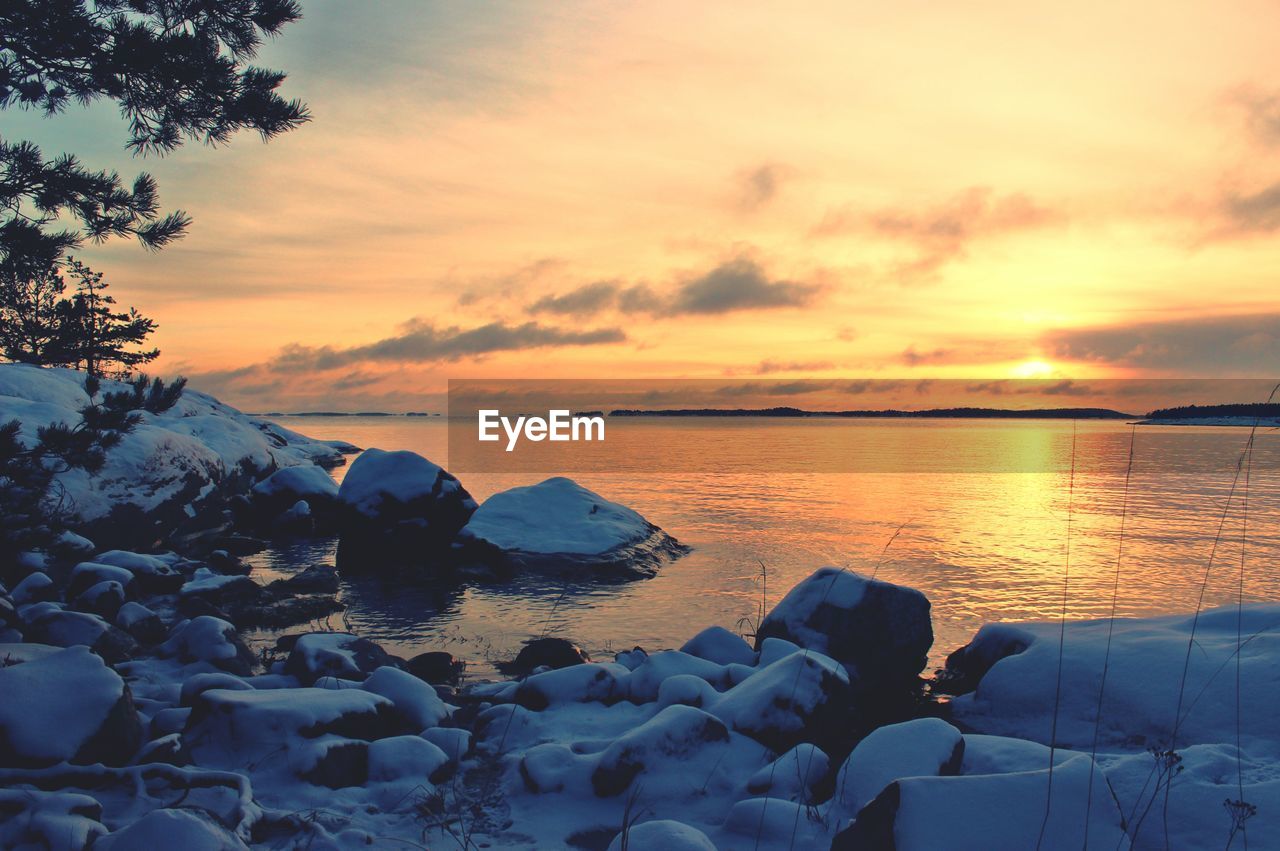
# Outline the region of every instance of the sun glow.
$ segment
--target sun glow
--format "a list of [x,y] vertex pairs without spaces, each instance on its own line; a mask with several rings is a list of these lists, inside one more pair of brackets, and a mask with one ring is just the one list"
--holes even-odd
[[1033,359],[1018,364],[1011,369],[1012,375],[1017,378],[1024,379],[1045,378],[1054,375],[1054,367],[1046,361],[1038,359]]

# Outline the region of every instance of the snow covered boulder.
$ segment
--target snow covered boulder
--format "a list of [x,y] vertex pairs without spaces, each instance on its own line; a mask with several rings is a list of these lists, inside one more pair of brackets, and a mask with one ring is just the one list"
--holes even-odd
[[722,665],[739,664],[751,666],[755,665],[757,660],[756,653],[741,636],[719,626],[712,626],[703,630],[688,641],[680,648],[682,652]]
[[[861,811],[852,825],[834,838],[832,851],[933,851],[942,847],[952,851],[987,851],[994,848],[1039,848],[1043,851],[1076,851],[1083,847],[1126,849],[1129,843],[1115,799],[1090,757],[1080,754],[1055,767],[1051,786],[1048,770],[986,775],[931,776],[902,778],[892,783]],[[1096,772],[1090,787],[1090,772]]]
[[846,817],[851,817],[878,796],[891,782],[905,777],[954,775],[960,772],[965,749],[965,741],[959,730],[944,721],[934,718],[922,718],[878,728],[857,744],[841,768],[837,777],[835,798]]
[[628,672],[616,664],[587,663],[579,665],[547,671],[530,676],[515,688],[514,697],[516,704],[538,712],[556,704],[575,702],[599,702],[607,704],[615,703],[625,695],[625,689],[619,678]]
[[427,781],[434,782],[444,779],[451,762],[449,756],[435,744],[417,736],[397,736],[373,741],[368,748],[368,781],[373,782],[395,782],[407,780],[416,785],[420,785]]
[[13,589],[10,596],[14,604],[21,606],[37,602],[51,601],[57,598],[57,591],[51,578],[45,573],[37,571],[30,574],[17,584]]
[[184,581],[184,573],[176,565],[179,560],[171,554],[167,556],[156,556],[120,550],[112,550],[96,555],[93,560],[95,563],[115,566],[129,571],[133,576],[138,586],[144,591],[150,593],[170,593],[178,589]]
[[95,799],[81,793],[12,788],[0,789],[0,849],[56,849],[70,851],[80,851],[93,845],[96,838],[106,834],[107,830],[100,822],[102,818],[102,805]]
[[984,625],[969,643],[951,652],[946,658],[945,665],[938,678],[938,688],[948,694],[960,695],[972,692],[980,681],[997,661],[1025,651],[1034,639],[1034,635],[1014,625],[998,623]]
[[196,696],[183,734],[198,765],[209,767],[239,769],[273,754],[297,773],[314,769],[319,755],[310,747],[319,741],[346,740],[370,741],[402,733],[394,718],[391,700],[359,689],[332,690],[313,688],[259,690],[207,690]]
[[0,759],[0,765],[23,767],[45,766],[64,761],[82,764],[100,762],[111,765],[126,764],[141,744],[142,728],[128,687],[117,673],[105,665],[101,658],[82,647],[73,647],[0,670]]
[[383,696],[392,701],[394,714],[403,728],[415,732],[437,726],[450,716],[450,709],[439,697],[432,686],[411,674],[392,666],[383,666],[374,671],[364,682],[362,687],[369,692]]
[[82,562],[74,567],[70,574],[66,591],[66,597],[69,601],[74,599],[87,589],[102,582],[113,581],[124,587],[130,586],[134,580],[133,574],[124,568],[93,562]]
[[591,777],[592,786],[597,796],[610,797],[624,792],[641,773],[662,763],[687,762],[702,748],[713,743],[730,743],[730,733],[722,721],[704,711],[691,707],[676,705],[664,709],[648,721],[624,734],[603,751]]
[[918,590],[868,578],[839,568],[823,567],[797,585],[770,611],[756,633],[757,650],[765,639],[776,636],[805,648],[819,652],[843,664],[855,686],[865,692],[911,685],[925,666],[933,639],[929,600]]
[[95,614],[107,619],[113,619],[126,601],[125,588],[118,582],[110,580],[105,580],[94,585],[84,591],[75,598],[72,605],[75,610]]
[[633,670],[628,680],[628,696],[633,702],[644,703],[657,699],[661,687],[667,679],[682,675],[691,675],[703,680],[712,686],[722,688],[727,685],[727,673],[722,665],[679,651],[670,650],[651,654]]
[[37,612],[25,622],[24,631],[27,640],[61,647],[86,646],[111,665],[122,662],[132,657],[138,650],[137,642],[126,633],[118,629],[96,614],[55,609],[45,609]]
[[607,851],[621,851],[625,848],[646,849],[662,849],[662,851],[716,851],[716,847],[704,833],[696,828],[673,820],[660,819],[642,823],[634,826],[624,833],[620,833],[609,845]]
[[812,742],[828,752],[840,751],[854,738],[863,722],[845,670],[831,659],[813,651],[798,651],[760,670],[723,694],[708,710],[735,730],[779,752],[783,752],[802,742]]
[[284,667],[284,672],[295,677],[305,685],[309,685],[324,677],[333,677],[345,680],[362,681],[379,668],[395,664],[395,660],[377,643],[349,633],[318,632],[296,636]]
[[489,496],[458,535],[458,549],[463,559],[479,561],[503,570],[527,569],[605,578],[644,578],[654,575],[662,564],[685,553],[688,549],[634,510],[609,501],[567,478],[557,476],[531,486],[514,488]]
[[93,845],[94,851],[129,851],[135,849],[179,848],[186,851],[247,851],[248,846],[237,836],[199,810],[193,809],[163,808],[153,810],[138,820],[108,835],[99,838]]
[[327,524],[335,520],[339,504],[339,487],[327,470],[317,465],[297,465],[280,469],[254,485],[252,492],[253,511],[261,524],[271,523],[280,524],[282,516],[294,510],[299,502],[306,503],[308,520],[313,516]]
[[409,451],[387,451],[370,448],[357,457],[344,478],[338,493],[344,512],[338,556],[339,569],[348,572],[378,572],[406,566],[420,566],[444,555],[455,536],[476,510],[476,503],[455,477],[420,455]]
[[168,635],[163,623],[158,615],[150,609],[138,602],[130,601],[121,605],[115,616],[115,625],[140,643],[148,645],[163,642]]
[[821,791],[826,784],[830,768],[830,759],[822,750],[809,743],[803,743],[791,749],[750,777],[747,783],[747,790],[756,795],[766,795],[804,804],[816,802],[821,796]]
[[159,648],[161,655],[172,657],[185,664],[203,662],[215,668],[240,676],[248,676],[252,671],[255,657],[242,641],[233,625],[226,621],[212,616],[199,616],[176,626],[165,643]]

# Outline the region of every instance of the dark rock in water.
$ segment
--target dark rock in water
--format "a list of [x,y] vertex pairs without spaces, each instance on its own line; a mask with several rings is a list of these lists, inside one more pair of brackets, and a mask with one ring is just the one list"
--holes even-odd
[[506,572],[525,570],[564,574],[609,581],[645,578],[655,575],[661,565],[688,552],[688,548],[630,508],[609,501],[567,478],[555,477],[531,486],[512,488],[489,497],[460,532],[454,547],[460,561],[478,562]]
[[227,575],[248,575],[251,571],[251,566],[226,550],[219,549],[209,553],[205,560],[209,568],[218,574]]
[[53,610],[41,613],[25,626],[24,633],[28,641],[62,647],[81,645],[88,647],[110,665],[129,660],[139,649],[137,642],[125,632],[113,626],[98,615],[72,611]]
[[362,681],[378,668],[388,665],[396,665],[397,660],[375,642],[348,633],[330,632],[315,632],[301,635],[294,640],[284,667],[284,673],[294,676],[306,686],[323,677],[335,677],[341,679]]
[[182,599],[200,598],[227,610],[232,605],[251,603],[259,601],[264,597],[264,588],[248,576],[228,576],[216,573],[206,568],[202,568],[197,570],[190,581],[183,585],[179,592]]
[[339,579],[336,571],[332,566],[318,564],[313,565],[290,577],[275,581],[266,586],[267,592],[298,594],[321,593],[333,594],[339,590]]
[[308,506],[308,516],[314,514],[322,523],[329,524],[336,518],[339,507],[339,487],[332,477],[324,468],[314,465],[300,465],[279,469],[253,487],[253,510],[261,524],[278,524],[281,516],[303,501]]
[[343,480],[339,493],[343,513],[337,566],[345,573],[384,573],[407,567],[443,565],[450,543],[475,511],[476,503],[455,477],[415,452],[369,449],[355,459]]
[[756,650],[767,637],[781,638],[831,657],[845,666],[856,688],[871,693],[882,688],[911,687],[926,664],[933,637],[928,599],[917,590],[864,577],[851,571],[823,567],[794,587],[766,617],[756,633]]
[[526,675],[539,668],[546,667],[556,669],[589,662],[590,658],[584,650],[566,639],[554,637],[544,637],[527,641],[513,662],[498,667],[505,673]]
[[131,759],[141,743],[142,727],[126,683],[98,657],[85,647],[73,647],[0,670],[0,749],[0,766],[41,767],[64,761],[80,764],[102,763],[121,766]]
[[271,523],[271,533],[277,537],[304,537],[313,534],[317,527],[317,522],[309,503],[304,500],[299,500],[287,510],[275,516]]
[[465,662],[455,659],[450,653],[442,651],[430,651],[411,658],[405,663],[405,671],[433,685],[457,685],[460,681],[466,666]]
[[345,606],[331,596],[320,594],[291,595],[283,594],[278,596],[270,596],[262,600],[231,606],[229,618],[241,628],[257,627],[278,628],[319,620],[344,610]]
[[262,539],[238,533],[234,533],[218,539],[216,545],[230,554],[239,557],[255,554],[261,552],[267,548],[268,542]]

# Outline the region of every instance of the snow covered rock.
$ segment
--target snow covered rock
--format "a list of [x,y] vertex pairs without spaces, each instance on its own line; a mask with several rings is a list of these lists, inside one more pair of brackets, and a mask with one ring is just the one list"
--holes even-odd
[[802,803],[812,803],[817,800],[830,771],[830,759],[822,750],[809,743],[802,743],[788,751],[749,778],[746,789],[753,794],[762,795]]
[[445,553],[452,540],[476,510],[476,503],[454,476],[413,451],[368,449],[356,458],[345,475],[337,496],[345,508],[338,557],[339,568],[348,572],[377,572],[407,565],[422,565]]
[[116,626],[142,644],[156,644],[165,640],[167,632],[159,615],[140,603],[130,600],[119,607],[114,620]]
[[516,688],[514,696],[517,704],[529,709],[540,711],[552,705],[567,702],[590,702],[613,703],[625,696],[625,687],[619,678],[629,673],[615,664],[586,663],[581,665],[547,671],[530,676]]
[[[966,741],[955,727],[937,718],[922,718],[878,728],[858,743],[841,768],[837,777],[835,797],[846,817],[851,817],[874,799],[892,782],[904,777],[954,775],[960,772]],[[1048,765],[1046,760],[1036,767]]]
[[703,630],[688,641],[680,648],[682,652],[722,665],[737,664],[752,666],[757,662],[756,653],[742,637],[720,626],[712,626]]
[[427,781],[437,782],[451,762],[450,757],[438,746],[418,736],[397,736],[373,741],[368,748],[368,781],[373,782],[394,782],[406,780],[419,785]]
[[296,508],[299,502],[304,502],[308,510],[307,517],[314,513],[333,520],[339,503],[339,487],[328,471],[321,467],[312,465],[299,465],[280,469],[253,486],[253,509],[261,520],[280,522],[281,516]]
[[142,728],[128,688],[118,674],[106,666],[99,657],[83,647],[73,647],[0,670],[0,738],[0,766],[42,766],[64,761],[84,764],[98,762],[119,766],[130,759],[141,744]]
[[[226,495],[249,489],[254,479],[276,468],[320,461],[337,463],[341,456],[337,449],[250,417],[190,387],[174,407],[160,414],[140,411],[141,423],[106,454],[105,467],[92,474],[78,468],[57,475],[57,481],[69,498],[71,528],[104,545],[147,545],[156,540],[197,530],[217,520]],[[85,374],[73,370],[37,367],[21,364],[0,364],[0,422],[17,419],[22,423],[21,439],[28,444],[35,440],[37,429],[54,423],[75,424],[81,420],[79,411],[91,402],[84,389]],[[104,379],[101,389],[103,394],[127,389],[125,384]]]
[[458,534],[457,545],[463,559],[479,561],[505,570],[522,569],[576,573],[590,577],[636,578],[652,576],[663,563],[688,551],[679,542],[630,508],[609,501],[567,478],[557,476],[531,486],[517,487],[493,495],[484,502]]
[[[853,824],[834,839],[832,849],[891,849],[895,851],[930,851],[943,847],[952,851],[988,851],[993,848],[1039,848],[1043,851],[1076,851],[1082,847],[1129,848],[1128,838],[1121,828],[1121,815],[1113,795],[1088,756],[1081,754],[1056,766],[1050,787],[1048,770],[986,775],[908,777],[893,782],[859,813]],[[1097,772],[1090,789],[1090,771]]]
[[184,573],[175,565],[178,560],[174,557],[164,557],[144,554],[121,550],[112,550],[97,554],[93,559],[95,563],[115,566],[129,571],[141,589],[149,593],[170,593],[178,589],[184,581]]
[[211,672],[196,674],[186,678],[182,683],[179,698],[179,705],[183,707],[191,707],[200,694],[213,689],[234,690],[253,690],[254,686],[242,678],[224,672]]
[[313,688],[261,690],[237,690],[211,689],[196,696],[183,734],[197,763],[202,766],[237,769],[275,753],[284,765],[303,773],[314,768],[318,755],[311,746],[335,739],[369,741],[406,732],[395,722],[391,700],[359,689],[332,690]]
[[[1101,745],[1126,750],[1170,746],[1185,665],[1186,677],[1176,747],[1236,741],[1235,663],[1240,662],[1240,705],[1245,747],[1254,744],[1271,752],[1280,738],[1280,664],[1280,603],[1245,605],[1239,626],[1245,639],[1238,652],[1237,609],[1233,606],[1202,612],[1198,620],[1188,615],[1116,620],[1112,634],[1107,619],[1068,623],[1063,644],[1062,699],[1058,714],[1057,746],[1087,750],[1091,748],[1098,706],[1098,690],[1111,632],[1107,679],[1098,728]],[[1061,626],[1056,622],[1019,624],[994,633],[1000,647],[1009,645],[1003,636],[1015,631],[1027,645],[1021,652],[998,659],[981,679],[975,692],[951,701],[956,720],[976,732],[1014,736],[1048,744],[1052,725]],[[994,643],[991,630],[983,629],[978,644]]]
[[846,667],[855,685],[865,691],[911,684],[925,666],[933,640],[929,600],[917,590],[872,579],[834,567],[823,567],[794,587],[766,617],[757,632],[757,650],[767,637],[782,638],[835,659]]
[[384,666],[375,670],[364,682],[362,687],[369,692],[388,698],[393,704],[394,712],[403,728],[418,731],[437,726],[449,717],[450,709],[439,697],[432,686],[411,674],[392,666]]
[[995,623],[983,625],[969,643],[953,651],[947,656],[944,667],[938,679],[940,689],[949,694],[960,695],[972,692],[980,681],[995,663],[1004,658],[1023,652],[1035,638],[1029,631],[1010,624]]
[[716,851],[715,846],[705,834],[696,828],[677,821],[661,819],[641,823],[630,828],[625,835],[620,833],[609,845],[607,851],[621,851],[625,848],[644,849],[662,849],[662,851]]
[[107,619],[113,619],[126,601],[125,589],[120,583],[112,580],[104,580],[85,590],[76,597],[72,605],[75,610],[95,614]]
[[723,694],[708,710],[736,731],[756,740],[778,752],[782,752],[802,742],[811,742],[830,752],[839,750],[851,740],[861,721],[847,674],[839,664],[817,652],[798,651],[760,670]]
[[56,599],[57,593],[53,580],[45,573],[37,571],[30,574],[15,586],[11,593],[11,598],[14,603],[19,606]]
[[82,562],[74,567],[70,574],[66,591],[66,599],[74,599],[86,589],[99,583],[107,581],[115,581],[123,587],[130,586],[135,578],[131,572],[121,567],[93,562]]
[[200,598],[220,607],[229,604],[252,602],[260,599],[263,595],[262,587],[249,577],[242,575],[223,575],[204,567],[197,569],[190,579],[181,587],[179,594],[183,599]]
[[93,845],[94,851],[129,851],[135,849],[179,848],[186,851],[247,851],[248,846],[238,837],[200,811],[192,809],[163,808],[153,810],[138,820],[108,835],[99,838]]
[[691,675],[703,680],[712,686],[722,688],[727,685],[727,675],[724,666],[681,651],[672,650],[654,653],[632,671],[627,681],[629,699],[639,703],[645,703],[656,699],[665,680],[680,675]]
[[94,840],[108,831],[102,824],[102,805],[89,795],[71,792],[0,788],[0,847],[8,849],[56,849],[70,851],[80,851],[94,844]]
[[608,797],[624,792],[638,776],[656,763],[686,760],[709,743],[729,743],[730,732],[721,720],[699,709],[683,706],[669,706],[648,721],[623,735],[602,752],[590,780],[597,796]]
[[86,646],[111,665],[130,659],[138,650],[137,642],[124,631],[118,629],[96,614],[55,609],[44,609],[25,619],[24,633],[27,640],[61,647]]
[[307,686],[324,677],[333,677],[346,680],[362,681],[379,668],[394,664],[395,660],[374,642],[349,633],[319,632],[297,636],[285,664],[284,672],[295,677]]
[[180,662],[188,664],[199,662],[207,663],[213,667],[240,676],[246,676],[251,673],[255,658],[240,638],[234,626],[226,621],[212,616],[200,616],[184,622],[175,627],[169,638],[160,648],[161,655],[175,657]]

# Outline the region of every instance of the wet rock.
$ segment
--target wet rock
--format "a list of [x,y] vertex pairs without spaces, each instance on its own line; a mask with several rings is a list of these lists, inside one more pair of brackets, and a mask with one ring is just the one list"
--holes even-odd
[[794,587],[766,617],[757,632],[757,650],[766,638],[777,637],[823,654],[843,664],[856,687],[867,693],[881,689],[911,687],[924,667],[933,638],[928,599],[917,590],[865,577],[852,572],[829,567],[822,568]]
[[251,573],[251,566],[226,550],[214,550],[208,554],[205,560],[210,569],[217,573],[232,576],[245,576]]
[[585,663],[590,661],[588,654],[575,644],[563,638],[551,637],[543,637],[527,641],[512,663],[503,666],[504,672],[525,675],[539,668],[546,667],[557,669]]
[[306,633],[295,638],[283,671],[309,686],[322,676],[349,680],[362,681],[379,668],[395,664],[395,660],[377,643],[348,633],[328,632]]
[[424,681],[436,685],[446,684],[455,686],[460,682],[466,666],[465,662],[455,659],[450,653],[442,651],[430,651],[411,658],[405,664],[406,671]]
[[24,767],[46,766],[65,761],[81,764],[101,763],[120,766],[130,760],[141,742],[142,726],[126,684],[100,657],[84,647],[75,647],[0,669],[0,742],[0,765]]

